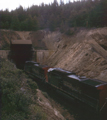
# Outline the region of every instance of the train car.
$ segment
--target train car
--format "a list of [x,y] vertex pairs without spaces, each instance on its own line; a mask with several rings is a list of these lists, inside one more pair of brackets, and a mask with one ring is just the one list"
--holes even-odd
[[35,64],[39,64],[39,63],[32,61],[26,61],[24,66],[24,70],[26,73],[31,74],[32,72],[32,68],[34,65]]
[[[107,107],[107,82],[102,81],[95,79],[91,79],[85,78],[87,79],[81,79],[82,86],[81,87],[81,91],[83,95],[82,97],[86,103],[90,105],[92,107],[96,109],[96,111],[100,112]],[[84,97],[85,96],[84,95],[87,97],[85,99]]]
[[99,112],[106,106],[107,90],[107,83],[99,80],[85,78],[81,78],[75,74],[71,72],[62,70],[61,69],[53,68],[54,69],[49,69],[48,72],[48,81],[50,85],[61,91],[67,95],[73,98],[78,101],[80,101],[85,104],[89,106],[95,110],[93,111]]
[[56,87],[54,88],[60,89],[62,85],[63,79],[65,78],[66,80],[66,76],[69,75],[74,74],[75,76],[75,73],[73,72],[67,71],[60,68],[52,68],[48,69],[48,84],[51,84],[49,85]]
[[54,68],[44,65],[40,65],[39,63],[31,61],[26,61],[25,66],[25,71],[30,74],[29,75],[33,76],[33,78],[39,78],[39,81],[42,81],[43,83],[47,83],[48,85],[56,90],[58,90],[65,94],[66,95],[89,106],[95,111],[98,113],[107,113],[104,111],[107,111],[107,82],[102,81],[95,79],[91,79],[83,77],[81,77],[77,76],[74,72],[67,71],[60,68]]
[[28,73],[31,78],[39,78],[40,80],[38,81],[48,82],[47,72],[50,67],[49,67],[45,65],[40,65],[39,63],[32,61],[27,61],[26,60],[24,69],[26,73]]
[[50,67],[45,65],[35,64],[32,66],[32,72],[31,73],[34,77],[38,78],[43,82],[48,82],[48,78],[47,74],[48,70]]
[[68,78],[67,79],[63,81],[63,90],[67,91],[67,93],[68,93],[73,97],[79,101],[80,101],[88,105],[94,109],[94,111],[98,112],[102,111],[100,110],[103,109],[104,106],[103,105],[105,104],[107,96],[107,83],[99,80],[93,79],[84,78],[86,79],[76,78],[73,77],[75,76],[70,75],[66,77]]

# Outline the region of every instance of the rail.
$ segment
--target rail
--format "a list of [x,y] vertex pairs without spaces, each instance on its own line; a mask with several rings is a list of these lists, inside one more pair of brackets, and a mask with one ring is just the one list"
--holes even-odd
[[107,97],[106,100],[102,107],[101,106],[100,113],[104,107],[107,103]]

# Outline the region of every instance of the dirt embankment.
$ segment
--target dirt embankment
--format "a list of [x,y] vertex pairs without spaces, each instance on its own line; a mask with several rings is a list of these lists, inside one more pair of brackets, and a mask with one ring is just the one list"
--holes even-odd
[[61,32],[56,31],[56,32],[45,31],[43,30],[34,32],[30,31],[29,32],[21,31],[23,32],[17,31],[12,31],[4,30],[0,30],[0,45],[5,47],[6,48],[7,42],[9,45],[10,40],[32,40],[33,46],[36,49],[42,49],[55,50],[54,54],[53,54],[46,60],[41,63],[46,64],[50,66],[63,68],[64,69],[76,72],[77,74],[81,76],[85,76],[91,78],[96,78],[105,81],[107,81],[107,36],[107,27],[103,28],[101,28],[87,29],[83,28],[71,29],[72,36],[68,36],[60,33]]
[[[55,50],[55,51],[47,60],[43,61],[43,64],[46,64],[50,66],[63,68],[64,69],[76,72],[78,74],[76,75],[85,76],[91,78],[96,78],[105,81],[107,81],[107,28],[105,27],[106,28],[89,29],[91,30],[83,29],[80,28],[76,30],[75,29],[70,31],[74,33],[73,34],[72,36],[68,36],[60,33],[60,32],[49,32],[44,31],[30,32],[26,32],[1,30],[0,33],[0,41],[1,49],[3,45],[5,49],[6,48],[8,47],[4,45],[6,44],[6,45],[10,43],[10,40],[32,40],[34,48],[37,49],[44,49]],[[60,113],[59,111],[52,107],[52,106],[49,100],[45,98],[44,97],[38,89],[38,102],[41,107],[42,105],[43,110],[49,115],[49,119],[52,119],[61,120],[65,119]],[[71,118],[71,120],[75,119],[73,118]]]
[[31,40],[33,44],[33,47],[36,49],[48,49],[45,44],[44,41],[42,41],[44,37],[45,34],[46,36],[47,32],[45,31],[41,31],[43,30],[37,31],[19,31],[5,30],[0,30],[0,49],[7,50],[9,49],[10,41],[13,40]]
[[[106,28],[90,29],[92,30],[83,29],[79,29],[73,36],[69,36],[69,37],[65,35],[59,36],[59,38],[54,40],[55,41],[54,45],[56,46],[56,50],[54,54],[46,61],[45,60],[45,64],[47,64],[50,66],[59,67],[68,70],[76,72],[77,74],[81,76],[85,76],[91,78],[96,78],[105,81],[107,81],[107,28],[105,27]],[[50,37],[48,36],[45,37],[45,39],[49,39],[50,40],[54,38],[55,38],[55,34],[53,37],[51,33]],[[57,33],[56,36],[58,36]]]
[[[42,92],[38,89],[37,91],[37,95],[38,97],[37,102],[39,105],[40,106],[41,106],[43,110],[47,115],[48,116],[47,120],[66,120],[57,109],[58,105],[57,108],[53,103],[52,105],[52,101],[50,102],[49,98],[46,98],[47,93],[45,96],[44,96]],[[71,120],[73,120],[72,118]]]

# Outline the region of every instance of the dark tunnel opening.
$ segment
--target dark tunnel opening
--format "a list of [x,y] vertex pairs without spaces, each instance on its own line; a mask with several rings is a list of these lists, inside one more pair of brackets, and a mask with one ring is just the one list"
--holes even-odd
[[24,67],[25,61],[29,61],[32,60],[33,51],[32,46],[32,42],[29,40],[15,40],[11,42],[10,48],[11,50],[9,54],[9,59],[11,59],[16,65],[16,67],[20,69],[24,69]]

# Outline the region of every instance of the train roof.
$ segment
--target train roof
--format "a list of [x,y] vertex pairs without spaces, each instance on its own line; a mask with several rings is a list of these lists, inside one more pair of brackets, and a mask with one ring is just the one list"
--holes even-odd
[[29,63],[36,64],[40,64],[38,62],[32,61],[27,61],[24,63]]
[[44,65],[35,64],[33,65],[41,68],[49,67],[50,66]]
[[60,68],[52,68],[48,69],[48,72],[53,72],[51,71],[60,73],[65,74],[75,74],[75,73],[65,70],[64,70]]
[[23,45],[21,44],[26,45],[32,45],[32,41],[30,40],[12,40],[11,43],[13,45],[20,45],[18,44]]
[[70,78],[80,81],[80,82],[94,87],[98,87],[103,85],[107,85],[107,82],[102,81],[97,79],[92,79],[84,77],[82,77],[75,75],[68,75],[68,78]]
[[81,81],[81,79],[76,75],[68,75],[69,78],[71,78],[75,79],[79,81]]
[[81,79],[82,83],[84,83],[92,86],[97,87],[104,85],[107,85],[107,82],[101,81],[102,80],[92,79],[87,78],[85,79]]

